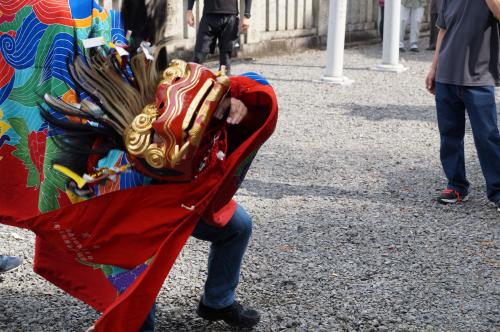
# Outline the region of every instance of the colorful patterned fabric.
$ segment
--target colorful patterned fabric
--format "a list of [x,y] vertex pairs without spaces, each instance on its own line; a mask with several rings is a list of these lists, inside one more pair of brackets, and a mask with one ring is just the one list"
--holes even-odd
[[[65,180],[61,174],[51,168],[56,152],[56,147],[53,140],[45,138],[52,135],[40,116],[38,106],[43,103],[42,96],[46,93],[60,97],[67,101],[76,101],[78,97],[67,69],[67,61],[72,59],[75,52],[82,52],[82,40],[88,38],[90,34],[103,37],[107,40],[125,42],[119,14],[115,12],[106,12],[93,1],[69,0],[25,0],[19,1],[1,0],[0,5],[0,174],[10,174],[9,178],[1,177],[0,182],[0,201],[5,204],[13,217],[22,218],[56,209],[69,203],[63,193]],[[21,200],[25,206],[21,212],[17,207]],[[24,188],[18,188],[24,178]]]
[[[221,226],[228,220],[235,206],[231,199],[245,175],[258,149],[273,132],[277,119],[277,103],[272,87],[258,74],[250,73],[246,76],[230,78],[231,93],[246,104],[256,120],[248,134],[239,140],[237,148],[218,166],[189,183],[149,185],[149,179],[134,171],[119,174],[116,179],[97,186],[95,197],[72,206],[64,193],[66,178],[52,168],[58,151],[53,139],[54,133],[40,118],[38,107],[43,101],[42,96],[47,93],[75,103],[85,96],[78,94],[67,70],[67,63],[78,53],[83,53],[82,40],[92,36],[102,36],[107,40],[125,42],[118,14],[104,10],[92,1],[72,0],[26,0],[20,1],[0,0],[0,223],[31,229],[37,234],[34,265],[35,271],[57,286],[104,313],[95,325],[95,331],[137,331],[144,320],[176,258],[200,218]],[[101,167],[126,165],[128,161],[124,151],[114,150],[98,162]]]
[[[9,220],[21,220],[65,206],[69,205],[64,189],[66,178],[51,168],[57,150],[48,128],[39,113],[39,105],[43,104],[43,95],[47,93],[73,103],[80,97],[75,91],[75,85],[67,71],[67,61],[71,60],[76,52],[82,53],[82,40],[91,36],[102,36],[108,41],[126,43],[119,13],[111,11],[106,11],[93,1],[57,0],[33,0],[15,1],[1,0],[0,5],[0,186],[0,221]],[[94,264],[93,268],[101,270],[118,292],[123,292],[147,265],[142,264],[131,270],[123,270],[113,265]],[[97,195],[143,184],[148,181],[143,175],[131,171],[111,186],[103,186],[97,189]],[[116,163],[126,162],[125,157],[120,156]]]

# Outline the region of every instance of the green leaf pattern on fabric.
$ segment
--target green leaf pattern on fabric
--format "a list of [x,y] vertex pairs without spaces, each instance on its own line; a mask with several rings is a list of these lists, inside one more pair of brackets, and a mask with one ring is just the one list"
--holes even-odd
[[39,201],[39,210],[42,212],[47,212],[59,208],[58,198],[60,194],[58,190],[65,191],[65,185],[68,179],[65,175],[53,169],[53,165],[58,155],[58,149],[52,137],[48,137],[46,143],[46,147],[44,163],[43,167],[44,177],[41,187]]
[[11,22],[7,22],[0,24],[0,31],[17,31],[22,24],[25,18],[33,11],[31,6],[28,6],[24,7],[16,13],[16,15],[15,19]]
[[[76,36],[79,48],[83,50],[83,40],[89,37],[90,33],[102,36],[107,40],[111,40],[111,19],[101,20],[99,16],[93,16],[91,26],[78,28],[58,24],[49,24],[38,44],[34,62],[30,76],[23,84],[13,88],[8,97],[9,101],[18,103],[26,107],[32,107],[34,112],[28,112],[22,117],[11,117],[6,120],[19,138],[19,144],[16,144],[16,150],[12,153],[14,157],[20,159],[28,171],[27,186],[40,189],[38,206],[41,213],[45,213],[60,207],[59,203],[60,191],[64,191],[67,177],[53,169],[53,165],[60,153],[52,137],[47,137],[43,166],[43,176],[31,158],[29,142],[30,129],[27,124],[30,118],[41,117],[36,110],[39,105],[46,106],[42,97],[46,93],[60,97],[70,91],[70,87],[60,79],[52,77],[42,82],[43,67],[51,47],[57,35],[63,33]],[[11,31],[18,31],[26,18],[33,13],[33,6],[25,6],[16,13],[15,18],[10,22],[0,23],[0,31],[6,32]]]
[[17,158],[21,160],[28,171],[27,186],[30,187],[39,187],[40,183],[40,174],[33,162],[31,158],[29,150],[28,137],[29,133],[28,128],[24,119],[22,118],[11,118],[7,120],[14,131],[19,137],[19,142],[15,150],[12,154]]
[[58,33],[65,32],[69,34],[73,34],[73,28],[59,25],[48,26],[39,44],[35,60],[33,76],[23,85],[13,89],[9,97],[9,99],[17,102],[28,107],[35,107],[42,101],[37,96],[42,96],[46,93],[56,96],[60,96],[64,94],[69,90],[67,85],[63,82],[55,78],[52,78],[42,83],[40,82],[44,63],[53,41],[55,37]]

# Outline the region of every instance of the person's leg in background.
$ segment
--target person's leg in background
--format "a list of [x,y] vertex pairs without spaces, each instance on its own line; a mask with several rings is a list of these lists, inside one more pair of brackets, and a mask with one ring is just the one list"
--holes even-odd
[[221,31],[219,39],[219,48],[220,66],[226,66],[226,74],[230,76],[231,70],[231,57],[235,43],[239,37],[239,18],[235,15],[226,15],[224,25]]
[[419,50],[419,39],[421,27],[421,24],[424,13],[424,8],[422,7],[418,7],[420,8],[413,8],[411,9],[410,28],[410,50],[416,52],[420,51]]
[[497,121],[497,112],[495,100],[494,86],[485,86],[483,87],[466,87],[464,93],[464,100],[471,124],[474,140],[480,163],[486,182],[487,195],[489,200],[495,203],[500,202],[500,136]]
[[193,62],[201,64],[205,61],[206,56],[210,50],[210,46],[214,41],[216,37],[213,27],[213,19],[212,15],[203,15],[200,21],[198,28],[194,52]]
[[379,29],[381,43],[383,41],[384,23],[384,5],[381,5],[380,8],[380,18]]
[[430,16],[429,29],[430,33],[429,40],[429,46],[426,50],[435,50],[436,46],[437,37],[439,30],[436,26],[438,15],[437,13],[431,13]]
[[[448,180],[448,186],[438,198],[438,201],[442,203],[453,203],[461,200],[467,196],[469,188],[469,183],[466,178],[464,148],[465,122],[465,105],[463,101],[463,88],[459,86],[440,83],[436,82],[436,105],[438,125],[441,143],[440,150],[440,157],[444,172]],[[443,195],[453,195],[457,196],[455,201],[442,199]],[[454,192],[447,192],[446,189],[450,190]]]
[[408,8],[402,5],[401,7],[400,30],[400,42],[399,44],[400,52],[405,52],[405,42],[404,42],[406,31],[406,26],[408,21],[410,17],[410,8]]

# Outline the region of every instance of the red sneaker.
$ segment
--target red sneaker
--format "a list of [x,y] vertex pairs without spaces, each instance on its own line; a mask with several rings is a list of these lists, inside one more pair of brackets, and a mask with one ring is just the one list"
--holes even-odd
[[460,203],[468,200],[468,193],[464,194],[464,195],[457,191],[452,189],[447,188],[443,190],[437,198],[437,201],[442,204],[449,204]]

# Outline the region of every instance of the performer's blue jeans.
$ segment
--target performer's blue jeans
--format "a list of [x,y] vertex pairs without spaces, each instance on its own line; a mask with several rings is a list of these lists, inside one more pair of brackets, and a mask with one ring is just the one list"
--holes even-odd
[[[222,228],[216,227],[209,225],[202,220],[197,225],[192,235],[198,239],[211,242],[210,250],[208,260],[208,271],[204,289],[204,294],[202,298],[203,303],[210,308],[217,309],[223,308],[231,305],[235,299],[235,290],[239,282],[240,270],[244,254],[246,250],[252,231],[252,223],[251,218],[243,208],[239,204],[236,212],[226,226]],[[154,327],[155,305],[153,307],[140,331],[144,332],[154,331]]]
[[467,194],[469,189],[469,183],[466,178],[464,150],[465,120],[465,111],[467,111],[471,126],[475,144],[483,174],[486,181],[487,196],[491,201],[496,202],[500,200],[500,138],[497,120],[497,113],[494,90],[494,86],[487,86],[475,87],[436,83],[436,103],[438,124],[441,141],[440,155],[443,168],[448,181],[448,188],[455,190],[463,194]]

